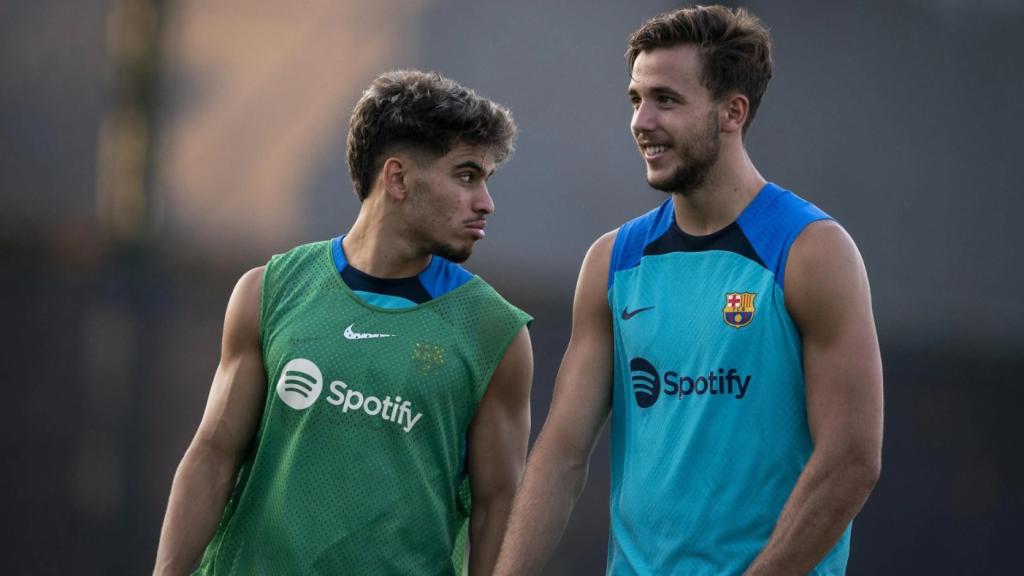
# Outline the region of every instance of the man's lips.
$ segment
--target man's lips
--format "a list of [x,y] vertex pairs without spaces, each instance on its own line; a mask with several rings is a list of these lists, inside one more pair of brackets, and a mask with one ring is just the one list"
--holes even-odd
[[653,161],[658,159],[664,155],[670,147],[664,144],[639,144],[640,150],[644,158],[648,161]]
[[474,220],[466,223],[465,225],[470,234],[476,238],[481,239],[485,237],[485,230],[486,224],[485,220]]

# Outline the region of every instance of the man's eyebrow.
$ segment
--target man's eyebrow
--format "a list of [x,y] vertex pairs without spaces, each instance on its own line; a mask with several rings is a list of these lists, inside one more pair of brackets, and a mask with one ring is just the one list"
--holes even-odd
[[[645,90],[653,95],[665,95],[677,98],[683,98],[683,95],[679,92],[672,88],[667,86],[655,86]],[[628,90],[628,96],[634,96],[639,94],[639,90],[633,87]]]
[[665,86],[659,86],[652,89],[652,92],[656,94],[661,94],[678,97],[684,96],[679,92],[672,88]]
[[479,172],[484,172],[483,168],[480,164],[473,160],[466,160],[455,165],[455,169],[466,168],[470,168],[475,170]]
[[466,160],[455,165],[454,167],[456,170],[460,169],[469,168],[487,177],[491,176],[495,172],[492,169],[490,173],[486,172],[482,165],[477,162],[473,160]]

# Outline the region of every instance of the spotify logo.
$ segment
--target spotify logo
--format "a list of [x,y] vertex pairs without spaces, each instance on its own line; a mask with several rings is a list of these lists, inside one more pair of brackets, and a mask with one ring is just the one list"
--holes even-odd
[[281,373],[276,389],[278,395],[285,404],[296,410],[304,410],[313,404],[319,396],[323,388],[323,378],[320,369],[311,361],[304,359],[293,359],[286,364]]
[[743,400],[747,395],[753,376],[742,372],[735,368],[719,368],[700,372],[690,377],[673,370],[667,370],[662,373],[647,359],[635,356],[629,363],[631,384],[638,407],[643,409],[650,408],[662,397],[691,402],[704,401],[716,401],[726,399]]
[[630,360],[631,381],[637,403],[640,408],[647,408],[653,405],[658,399],[660,391],[660,378],[656,369],[650,362],[643,358],[637,357]]

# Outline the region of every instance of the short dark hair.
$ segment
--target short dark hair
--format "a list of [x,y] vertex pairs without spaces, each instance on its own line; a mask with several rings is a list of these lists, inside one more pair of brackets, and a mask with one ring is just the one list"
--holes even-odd
[[631,76],[636,58],[643,52],[686,44],[695,44],[698,48],[702,64],[702,83],[710,92],[716,101],[733,92],[739,92],[746,96],[750,103],[749,114],[743,129],[745,133],[755,115],[772,74],[771,38],[769,32],[758,18],[743,8],[733,10],[723,6],[696,6],[662,14],[648,21],[628,38],[626,58]]
[[403,149],[432,160],[441,157],[460,144],[481,145],[492,148],[499,164],[507,159],[512,151],[517,128],[508,109],[435,72],[400,70],[385,73],[376,78],[365,91],[353,110],[347,144],[347,158],[355,192],[361,202],[366,199],[387,154]]

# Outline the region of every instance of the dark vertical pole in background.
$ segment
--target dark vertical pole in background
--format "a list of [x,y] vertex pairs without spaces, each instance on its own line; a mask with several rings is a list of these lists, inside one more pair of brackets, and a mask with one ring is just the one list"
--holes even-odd
[[82,329],[84,394],[87,426],[77,452],[76,479],[85,530],[110,545],[98,547],[108,552],[95,560],[103,573],[126,574],[148,569],[134,551],[150,547],[139,516],[146,437],[145,397],[151,380],[144,367],[154,365],[156,308],[153,302],[161,292],[153,261],[158,210],[152,191],[163,7],[162,0],[113,0],[106,21],[109,107],[99,126],[96,197],[98,229],[106,248],[91,303],[87,304]]

